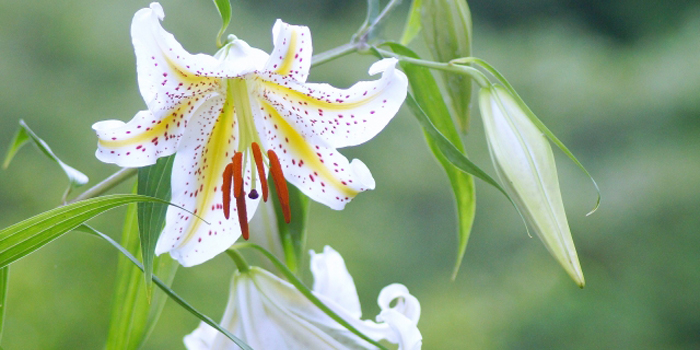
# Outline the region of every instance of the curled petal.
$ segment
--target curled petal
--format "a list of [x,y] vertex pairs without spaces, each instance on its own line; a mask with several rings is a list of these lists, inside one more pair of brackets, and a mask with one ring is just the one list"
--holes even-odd
[[312,144],[300,134],[283,118],[273,106],[262,100],[257,102],[260,107],[255,111],[262,114],[256,120],[260,137],[268,150],[272,150],[278,155],[285,178],[309,197],[334,209],[341,210],[354,196],[363,191],[374,188],[375,183],[368,168],[360,161],[356,159],[350,162],[336,150],[319,144]]
[[339,253],[329,246],[325,246],[323,252],[318,254],[310,250],[311,257],[310,268],[314,278],[313,289],[314,293],[321,295],[343,307],[352,317],[360,319],[362,313],[358,296],[352,276],[348,272],[343,259]]
[[284,80],[290,78],[300,83],[304,83],[308,77],[311,64],[312,50],[313,48],[309,29],[305,26],[290,25],[278,19],[273,27],[273,40],[274,48],[265,67],[265,71],[273,72],[280,76]]
[[[198,215],[202,220],[174,207],[169,207],[166,216],[166,225],[157,243],[156,254],[168,252],[184,266],[196,265],[212,258],[226,249],[240,237],[241,233],[237,214],[232,214],[228,220],[224,217],[222,188],[224,171],[235,150],[238,132],[233,113],[220,98],[214,98],[200,108],[200,112],[192,118],[184,136],[174,162],[172,177],[172,202]],[[248,221],[254,214],[258,201],[245,197]],[[246,189],[251,186],[251,168],[249,162],[243,174]]]
[[338,89],[327,84],[303,84],[272,75],[261,82],[258,94],[276,108],[281,116],[303,137],[333,148],[339,148],[361,144],[376,136],[394,116],[405,99],[407,91],[407,78],[403,73],[395,68],[397,61],[394,57],[377,61],[369,70],[371,76],[382,72],[382,76],[379,80],[358,82],[348,89]]
[[96,152],[96,157],[103,162],[113,163],[123,167],[139,167],[154,164],[158,158],[170,155],[177,151],[178,145],[188,123],[189,116],[201,106],[207,100],[203,99],[181,100],[170,109],[167,114],[163,114],[159,117],[155,117],[150,111],[139,111],[129,123],[116,120],[108,120],[95,123],[93,127],[98,137],[98,148]]
[[219,63],[214,57],[202,54],[192,55],[183,49],[173,36],[162,28],[160,22],[164,17],[163,9],[159,4],[154,2],[147,8],[139,10],[134,16],[131,28],[132,41],[136,56],[139,89],[149,109],[156,117],[160,118],[162,114],[166,114],[178,104],[181,99],[201,95],[206,95],[214,91],[221,90],[220,80],[214,77],[223,74]]
[[[387,310],[391,309],[400,313],[405,316],[413,322],[417,324],[420,317],[421,309],[417,298],[410,294],[407,288],[403,284],[394,283],[383,288],[378,297],[378,304],[382,310]],[[396,304],[394,307],[390,307],[391,302],[396,300]]]
[[377,321],[387,323],[397,338],[386,338],[391,342],[399,344],[399,350],[419,350],[422,346],[422,336],[415,323],[413,322],[402,314],[392,309],[384,310],[377,316]]

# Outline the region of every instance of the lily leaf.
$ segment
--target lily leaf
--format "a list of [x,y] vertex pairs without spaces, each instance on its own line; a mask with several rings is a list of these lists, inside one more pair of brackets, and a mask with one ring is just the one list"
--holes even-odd
[[232,15],[232,11],[231,7],[230,0],[214,0],[214,3],[222,19],[222,26],[217,35],[216,43],[218,48],[220,48],[224,45],[221,40],[222,35],[226,30],[230,23]]
[[598,208],[600,204],[601,198],[600,190],[596,182],[590,174],[580,162],[573,154],[546,126],[525,103],[512,86],[499,71],[486,62],[480,59],[471,57],[466,57],[468,58],[457,59],[450,62],[462,64],[465,63],[475,63],[481,66],[489,72],[501,82],[506,88],[516,101],[520,107],[537,128],[566,155],[587,175],[595,187],[597,194],[597,200],[594,208],[586,216],[593,214]]
[[74,229],[90,219],[106,211],[129,203],[146,202],[158,202],[167,204],[168,202],[155,198],[129,194],[104,196],[80,201],[47,211],[15,224],[0,231],[0,268],[4,267],[35,251],[64,234]]
[[[430,70],[426,68],[401,61],[402,69],[408,77],[415,100],[433,124],[455,147],[461,154],[466,155],[465,151],[449,110],[443,99],[442,94]],[[465,252],[475,216],[476,198],[473,177],[469,174],[461,171],[449,162],[438,146],[437,141],[426,130],[426,138],[433,154],[443,167],[450,181],[457,205],[458,225],[458,253],[452,277],[455,280]],[[415,53],[406,47],[396,44],[388,44],[392,50],[400,55],[420,59]],[[468,94],[463,98],[469,98]]]
[[306,287],[300,279],[291,271],[273,254],[261,247],[255,244],[249,243],[240,243],[235,245],[229,249],[244,248],[252,248],[259,251],[277,267],[292,285],[310,301],[330,317],[351,332],[364,340],[381,349],[387,350],[387,348],[365,335],[339,316],[319,300],[308,287]]
[[[147,294],[150,295],[152,290],[151,275],[153,270],[153,262],[155,253],[155,246],[164,224],[167,207],[164,203],[143,202],[138,204],[138,223],[140,235],[142,257],[145,270],[144,275],[148,291]],[[171,190],[170,183],[174,158],[174,156],[165,157],[158,159],[157,163],[151,166],[140,168],[138,171],[138,194],[160,199],[167,203],[169,202],[171,195]]]
[[2,335],[6,310],[6,305],[7,295],[9,276],[9,266],[6,266],[0,269],[0,339],[2,339]]
[[408,45],[420,32],[422,28],[421,17],[422,0],[413,0],[409,12],[408,18],[406,22],[402,36],[400,40],[401,45]]
[[308,218],[309,202],[309,198],[302,193],[296,186],[288,186],[289,202],[292,220],[289,224],[285,222],[281,206],[277,196],[275,186],[270,186],[271,193],[270,195],[273,200],[277,222],[278,231],[284,252],[286,265],[293,273],[298,273],[305,251],[305,247]]
[[[105,349],[138,349],[142,347],[156,323],[163,309],[166,299],[164,294],[158,290],[147,290],[143,277],[143,273],[124,256],[120,256],[117,269],[117,275],[115,293],[113,297],[110,326]],[[128,207],[124,224],[121,244],[129,251],[136,255],[140,254],[140,244],[137,213],[137,206],[132,204]],[[164,282],[167,286],[171,286],[179,264],[167,255],[163,255],[154,259],[154,274],[164,276]],[[92,233],[93,229],[89,228],[87,232]]]
[[[235,336],[219,325],[209,317],[203,314],[197,310],[173,291],[167,284],[154,275],[152,277],[152,281],[167,295],[186,310],[210,326],[216,329],[230,339],[243,350],[252,350],[252,348],[243,341]],[[98,231],[85,226],[88,228],[89,233],[93,234],[103,239],[116,248],[131,262],[142,271],[144,270],[142,264],[127,250],[118,243],[108,236]]]
[[58,164],[63,170],[69,180],[70,184],[64,194],[64,200],[72,189],[86,184],[89,180],[86,175],[61,161],[53,152],[46,142],[37,136],[27,125],[23,120],[19,120],[19,128],[5,157],[3,164],[3,168],[6,169],[19,149],[28,142],[31,141],[49,158]]

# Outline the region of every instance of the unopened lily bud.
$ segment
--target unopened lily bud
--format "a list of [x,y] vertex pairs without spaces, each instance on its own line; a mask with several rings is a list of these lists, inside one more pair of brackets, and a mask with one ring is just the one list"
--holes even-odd
[[584,279],[570,231],[561,196],[554,156],[548,140],[527,115],[521,106],[503,86],[492,86],[480,89],[479,104],[492,161],[505,190],[511,197],[529,225],[533,229],[549,251],[571,277],[580,287],[584,287]]
[[[454,59],[471,56],[471,43],[472,23],[469,9],[466,0],[423,0],[421,14],[421,21],[425,40],[435,60],[442,62],[448,62]],[[472,86],[470,77],[442,71],[443,78],[446,84],[454,113],[460,127],[464,131],[468,131],[469,116]]]

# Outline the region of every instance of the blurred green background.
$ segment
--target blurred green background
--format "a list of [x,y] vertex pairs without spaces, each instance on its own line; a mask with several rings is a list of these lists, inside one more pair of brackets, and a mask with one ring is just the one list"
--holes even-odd
[[[667,2],[620,0],[471,0],[475,28],[474,53],[502,71],[538,116],[571,148],[599,183],[604,198],[599,212],[586,218],[596,199],[592,184],[561,152],[557,152],[563,195],[587,284],[585,290],[578,289],[535,238],[529,238],[516,212],[498,192],[477,181],[478,206],[475,225],[459,277],[451,283],[450,275],[456,252],[455,212],[447,179],[427,148],[417,123],[405,107],[382,134],[365,145],[342,151],[345,155],[362,159],[374,173],[378,189],[360,195],[341,213],[313,203],[307,246],[318,251],[327,243],[342,253],[358,287],[365,318],[375,318],[378,291],[390,282],[403,282],[422,303],[420,326],[425,349],[521,349],[538,348],[595,349],[700,349],[700,214],[700,119],[700,1]],[[5,150],[21,117],[52,146],[61,159],[90,175],[92,185],[118,169],[99,162],[93,157],[96,141],[90,124],[108,118],[127,120],[145,106],[138,92],[129,25],[134,12],[149,1],[94,1],[0,0],[0,153]],[[82,233],[70,233],[12,266],[3,349],[96,349],[104,346],[118,252],[103,242]],[[365,1],[299,0],[233,0],[234,18],[229,31],[256,47],[271,50],[270,29],[276,18],[311,27],[317,53],[344,43],[364,19]],[[67,181],[57,167],[28,146],[0,176],[0,228],[57,206]],[[191,52],[213,53],[219,19],[210,0],[164,0],[165,26]],[[218,320],[223,312],[233,265],[221,255],[205,265],[179,270],[173,288],[196,307]],[[194,329],[199,321],[169,300],[163,315],[148,343],[146,349],[182,348],[182,337]],[[353,55],[313,69],[310,81],[327,81],[342,88],[364,78],[372,58]],[[492,173],[479,118],[474,117],[466,147],[475,161]],[[122,211],[115,210],[92,222],[114,238],[120,236]],[[408,6],[403,4],[384,33],[389,38],[398,38]],[[413,44],[422,52],[422,39]],[[128,183],[117,190],[129,191]]]

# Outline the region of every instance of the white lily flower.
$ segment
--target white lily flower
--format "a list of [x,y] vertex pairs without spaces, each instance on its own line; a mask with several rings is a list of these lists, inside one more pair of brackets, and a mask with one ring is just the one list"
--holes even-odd
[[510,93],[503,86],[493,86],[480,89],[479,104],[492,160],[503,186],[520,210],[528,224],[530,225],[549,251],[578,285],[583,287],[585,282],[568,223],[560,191],[555,161],[549,142],[543,134],[530,119]]
[[[371,344],[355,335],[333,320],[313,304],[292,285],[261,269],[253,267],[248,272],[235,274],[232,281],[230,297],[221,323],[223,327],[255,349],[362,349],[375,348]],[[382,311],[377,317],[377,322],[362,319],[359,301],[354,283],[339,253],[326,245],[322,254],[311,253],[311,268],[314,278],[313,293],[328,307],[361,332],[376,341],[384,339],[399,346],[400,350],[414,350],[422,348],[422,337],[416,325],[420,316],[420,305],[417,299],[409,293],[406,287],[400,284],[391,284],[380,291],[378,303]],[[196,330],[183,339],[188,350],[238,349],[234,343],[210,326],[202,322]],[[395,300],[396,306],[389,306]]]
[[[176,154],[172,174],[172,202],[202,217],[209,225],[179,209],[168,208],[165,227],[156,246],[156,254],[168,252],[185,267],[202,263],[228,248],[242,234],[247,238],[247,223],[256,209],[259,189],[267,201],[267,175],[269,170],[286,211],[285,218],[289,222],[289,209],[286,202],[286,179],[312,199],[338,210],[360,192],[374,188],[375,182],[366,166],[359,160],[349,161],[335,149],[365,143],[382,130],[398,110],[406,95],[407,79],[403,73],[395,69],[396,59],[386,59],[376,62],[369,70],[370,75],[381,74],[378,80],[360,82],[347,89],[338,89],[326,84],[307,83],[312,54],[311,36],[308,27],[290,25],[278,20],[272,29],[274,48],[270,55],[234,38],[213,56],[188,53],[159,23],[164,17],[162,6],[153,2],[149,8],[140,9],[133,18],[131,33],[137,61],[138,84],[148,109],[137,113],[129,123],[113,120],[99,122],[92,126],[99,138],[96,156],[102,161],[126,167],[140,167],[154,164],[157,158]],[[228,223],[232,189],[236,204]]]

